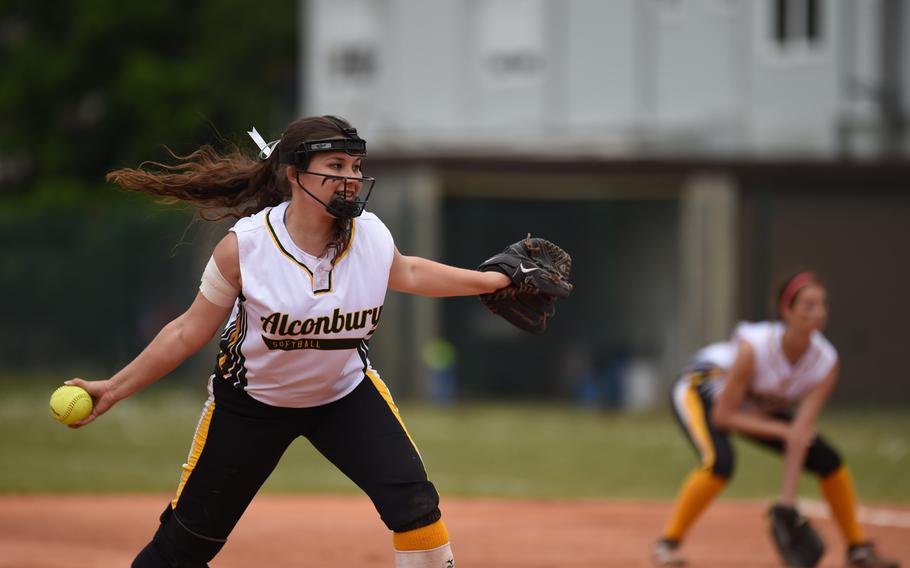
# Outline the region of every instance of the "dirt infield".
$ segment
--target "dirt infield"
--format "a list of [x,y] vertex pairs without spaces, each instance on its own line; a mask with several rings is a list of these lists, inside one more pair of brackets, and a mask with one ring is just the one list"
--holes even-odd
[[[595,568],[614,567],[633,568],[649,566],[647,551],[669,512],[669,504],[607,501],[568,502],[445,498],[442,507],[450,530],[459,568]],[[0,496],[0,567],[33,568],[77,568],[126,566],[151,535],[168,496]],[[390,539],[366,497],[311,496],[259,495],[235,530],[231,540],[212,564],[213,568],[295,566],[329,568],[392,567]],[[764,502],[719,500],[692,532],[685,550],[692,567],[778,567],[763,521]],[[865,526],[866,534],[910,568],[910,527]],[[843,566],[843,546],[830,520],[815,519],[829,546],[822,567]]]

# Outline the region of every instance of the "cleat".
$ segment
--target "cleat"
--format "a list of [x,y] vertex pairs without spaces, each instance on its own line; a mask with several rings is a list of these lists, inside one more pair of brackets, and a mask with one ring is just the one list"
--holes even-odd
[[847,552],[847,566],[861,568],[899,568],[900,566],[897,561],[879,556],[871,542],[866,542],[849,546]]
[[679,542],[674,540],[664,538],[657,541],[653,546],[651,555],[652,561],[655,566],[685,566],[688,562],[678,553]]

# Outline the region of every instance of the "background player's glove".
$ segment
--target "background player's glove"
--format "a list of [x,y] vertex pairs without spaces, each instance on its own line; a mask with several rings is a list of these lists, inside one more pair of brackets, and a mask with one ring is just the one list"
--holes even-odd
[[777,504],[772,506],[768,513],[772,538],[783,561],[787,566],[802,568],[811,568],[817,565],[824,552],[824,543],[818,534],[805,517],[801,516],[795,508],[788,506]]
[[545,332],[547,322],[555,313],[555,300],[567,297],[574,287],[568,280],[571,270],[571,256],[555,244],[542,238],[532,238],[529,233],[527,238],[508,246],[504,251],[484,261],[478,268],[482,271],[496,271],[506,275],[512,280],[512,284],[493,293],[480,295],[480,300],[488,309],[523,330],[538,334]]

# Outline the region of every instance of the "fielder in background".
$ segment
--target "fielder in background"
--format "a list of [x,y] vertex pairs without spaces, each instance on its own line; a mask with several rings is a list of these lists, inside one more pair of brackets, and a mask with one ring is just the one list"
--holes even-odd
[[[673,408],[685,433],[701,458],[701,465],[682,483],[670,521],[652,550],[652,560],[658,566],[682,566],[686,562],[677,550],[694,522],[732,477],[735,458],[728,433],[733,432],[783,455],[783,475],[779,499],[771,511],[772,520],[789,517],[797,530],[805,524],[795,508],[799,474],[804,469],[818,476],[823,495],[846,542],[848,567],[897,568],[898,563],[881,557],[863,535],[856,518],[854,487],[847,467],[833,446],[815,431],[816,421],[837,381],[839,365],[837,351],[822,333],[828,316],[826,289],[812,273],[802,272],[783,282],[776,297],[780,321],[739,324],[729,342],[713,344],[699,351],[672,390]],[[778,547],[788,544],[774,535]],[[781,550],[783,559],[794,551]],[[784,539],[795,542],[801,538]]]
[[236,150],[224,155],[205,145],[174,165],[157,164],[111,172],[107,178],[124,188],[199,206],[200,216],[239,219],[217,246],[203,274],[199,293],[188,310],[166,326],[138,357],[106,381],[68,380],[87,390],[95,402],[91,415],[73,426],[85,426],[109,410],[114,404],[160,379],[208,342],[227,319],[208,393],[175,497],[160,516],[160,527],[132,564],[137,567],[204,567],[220,551],[238,520],[292,441],[302,435],[369,496],[392,535],[397,568],[452,568],[454,561],[437,494],[389,391],[369,361],[369,342],[379,323],[387,289],[433,297],[488,294],[512,285],[525,276],[504,274],[501,269],[468,270],[400,254],[388,229],[376,215],[363,211],[375,181],[361,172],[366,143],[344,119],[327,116],[302,118],[289,125],[278,142],[266,143],[254,129],[250,134],[262,150],[257,161]]

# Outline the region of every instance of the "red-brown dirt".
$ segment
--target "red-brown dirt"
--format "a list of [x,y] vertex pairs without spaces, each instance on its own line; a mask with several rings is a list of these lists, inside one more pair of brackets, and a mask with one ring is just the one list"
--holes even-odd
[[[459,568],[634,568],[650,566],[648,551],[669,513],[670,503],[615,501],[586,501],[582,502],[444,498],[442,505]],[[128,566],[135,553],[147,542],[157,525],[157,517],[169,498],[165,495],[116,496],[7,496],[0,496],[0,568],[75,568]],[[264,494],[257,497],[236,528],[230,540],[212,564],[213,568],[272,567],[368,568],[393,566],[391,540],[365,496],[309,496]],[[763,518],[765,502],[721,500],[713,504],[693,530],[684,549],[692,567],[779,567]],[[910,528],[867,526],[864,531],[885,551],[910,568]],[[843,544],[831,520],[813,519],[829,546],[821,566],[828,568],[844,565]]]

